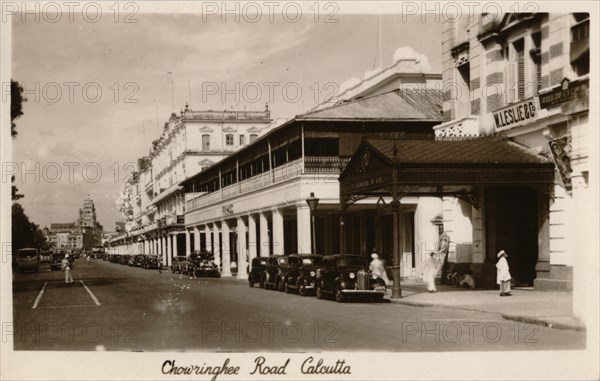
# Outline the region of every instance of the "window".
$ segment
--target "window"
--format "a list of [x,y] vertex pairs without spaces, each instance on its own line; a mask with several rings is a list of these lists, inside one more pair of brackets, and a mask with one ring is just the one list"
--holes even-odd
[[226,146],[233,146],[234,144],[234,135],[232,134],[226,134]]
[[245,135],[240,135],[239,138],[239,145],[241,146],[245,145]]
[[208,134],[203,134],[202,137],[202,151],[206,152],[209,151],[210,151],[210,135]]
[[589,13],[575,13],[574,16],[576,24],[571,27],[571,36],[570,59],[573,70],[578,77],[589,73],[589,66],[590,62],[589,51],[589,33],[590,29],[589,22]]
[[530,51],[531,58],[535,66],[535,72],[536,90],[539,91],[541,90],[541,73],[542,69],[541,60],[541,32],[536,32],[531,35],[532,39],[533,47]]
[[250,143],[254,142],[258,137],[258,135],[256,134],[251,134],[250,137]]

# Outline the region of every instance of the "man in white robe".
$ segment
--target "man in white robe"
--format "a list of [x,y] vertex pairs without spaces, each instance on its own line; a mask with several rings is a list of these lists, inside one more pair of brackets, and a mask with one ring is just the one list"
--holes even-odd
[[503,249],[496,255],[499,259],[496,265],[497,271],[497,283],[500,287],[500,296],[511,296],[511,288],[510,284],[511,276],[509,271],[509,267],[508,263],[506,259],[508,255]]
[[442,261],[438,260],[435,252],[431,252],[427,258],[424,268],[423,276],[426,283],[428,292],[432,293],[436,292],[435,278],[437,275],[442,265]]
[[389,283],[389,279],[385,270],[385,267],[383,262],[375,251],[371,255],[372,261],[370,262],[369,269],[372,273],[377,275],[383,279],[386,285],[390,284]]

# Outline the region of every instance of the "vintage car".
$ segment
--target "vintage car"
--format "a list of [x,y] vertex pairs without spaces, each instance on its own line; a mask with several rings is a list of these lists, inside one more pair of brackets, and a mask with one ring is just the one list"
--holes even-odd
[[159,267],[158,256],[156,255],[145,255],[143,260],[142,261],[142,267],[146,269],[158,269]]
[[39,272],[40,258],[38,249],[34,248],[25,248],[17,250],[16,262],[17,266],[17,271],[20,272],[28,271]]
[[122,255],[117,254],[110,256],[110,262],[113,263],[120,263]]
[[284,291],[283,284],[283,279],[289,268],[288,261],[288,256],[282,255],[275,255],[268,257],[267,264],[265,269],[263,278],[263,282],[265,289],[275,289],[280,291]]
[[314,254],[291,254],[288,261],[289,265],[289,269],[287,275],[284,279],[284,287],[286,292],[289,293],[293,290],[295,290],[302,296],[307,296],[309,292],[314,292],[316,281],[316,272],[320,269],[324,257],[322,255]]
[[196,277],[204,276],[215,277],[222,277],[218,267],[214,261],[214,257],[211,253],[207,252],[203,252],[193,257],[193,269]]
[[256,257],[252,259],[251,264],[248,269],[248,278],[249,286],[253,287],[255,283],[259,283],[259,287],[264,288],[263,278],[264,272],[266,269],[267,261],[267,257]]
[[365,296],[374,301],[382,301],[385,294],[386,287],[384,280],[377,275],[370,272],[367,259],[361,256],[346,254],[338,254],[325,256],[322,263],[322,267],[317,271],[316,290],[316,297],[322,300],[326,294],[333,295],[337,302],[342,302],[346,300],[351,296]]
[[139,254],[135,255],[131,258],[128,264],[131,266],[138,267],[142,267],[143,261],[145,256],[142,254]]
[[50,269],[53,271],[61,271],[62,269],[62,261],[65,256],[65,254],[61,252],[54,252],[51,257],[50,265]]
[[130,258],[132,258],[132,256],[128,255],[122,255],[119,262],[122,265],[128,265],[129,263]]
[[182,256],[175,256],[173,259],[172,265],[171,267],[172,273],[187,274],[188,268],[188,266],[190,262],[190,257]]

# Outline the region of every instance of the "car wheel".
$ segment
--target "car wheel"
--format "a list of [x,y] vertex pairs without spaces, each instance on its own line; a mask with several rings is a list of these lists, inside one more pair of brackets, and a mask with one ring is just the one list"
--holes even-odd
[[303,296],[307,296],[307,291],[304,282],[301,280],[299,280],[297,287],[299,295],[305,297]]
[[341,303],[345,301],[346,300],[345,296],[342,291],[341,288],[337,287],[335,289],[334,295],[335,293],[335,300],[339,303]]
[[253,288],[254,284],[254,282],[253,281],[249,279],[248,281],[250,289],[251,288]]
[[319,299],[323,299],[324,297],[324,296],[320,282],[316,284],[316,297]]
[[289,294],[290,293],[293,291],[289,288],[288,280],[286,279],[284,283],[284,288],[285,292]]

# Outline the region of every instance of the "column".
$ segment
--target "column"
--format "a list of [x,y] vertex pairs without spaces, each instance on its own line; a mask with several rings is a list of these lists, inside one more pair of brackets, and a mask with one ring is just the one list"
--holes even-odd
[[297,251],[299,253],[310,253],[312,252],[311,248],[312,244],[311,237],[311,212],[309,206],[304,203],[303,205],[301,204],[296,207],[297,217],[297,246],[298,244]]
[[247,270],[246,265],[247,267],[248,248],[247,239],[246,240],[247,227],[245,222],[243,218],[239,217],[237,219],[237,224],[238,246],[237,250],[238,256],[238,268],[237,279],[247,279],[248,277]]
[[185,250],[186,257],[189,257],[191,254],[191,235],[189,230],[187,229],[185,229],[186,247],[186,252]]
[[161,243],[160,246],[162,262],[163,266],[166,265],[167,258],[166,241],[166,240],[164,236],[160,238]]
[[173,245],[172,246],[172,250],[171,261],[172,263],[172,259],[176,256],[178,256],[178,244],[177,240],[179,233],[174,233],[172,236]]
[[253,215],[251,213],[248,217],[248,253],[250,264],[252,260],[257,256],[257,244],[256,237],[257,239],[256,221]]
[[283,220],[283,216],[280,209],[272,209],[272,223],[273,235],[272,233],[273,241],[273,255],[280,255],[284,253],[284,235]]
[[270,250],[268,230],[268,222],[266,214],[263,212],[259,212],[260,235],[260,241],[259,239],[260,246],[260,257],[267,257],[271,255]]
[[213,235],[213,251],[215,264],[220,267],[222,262],[221,259],[221,252],[222,248],[219,239],[220,228],[217,223],[213,223],[213,227],[212,231]]
[[172,242],[170,234],[165,237],[166,244],[165,263],[164,261],[165,266],[169,266],[171,265],[172,251]]
[[213,237],[212,230],[209,224],[206,224],[205,227],[205,233],[206,251],[213,253]]
[[194,240],[194,251],[201,251],[201,247],[200,231],[198,226],[194,226],[193,228]]
[[229,227],[226,221],[221,221],[221,228],[222,236],[221,249],[223,262],[223,266],[222,275],[225,276],[231,276],[230,259],[229,236],[230,230],[229,232]]

